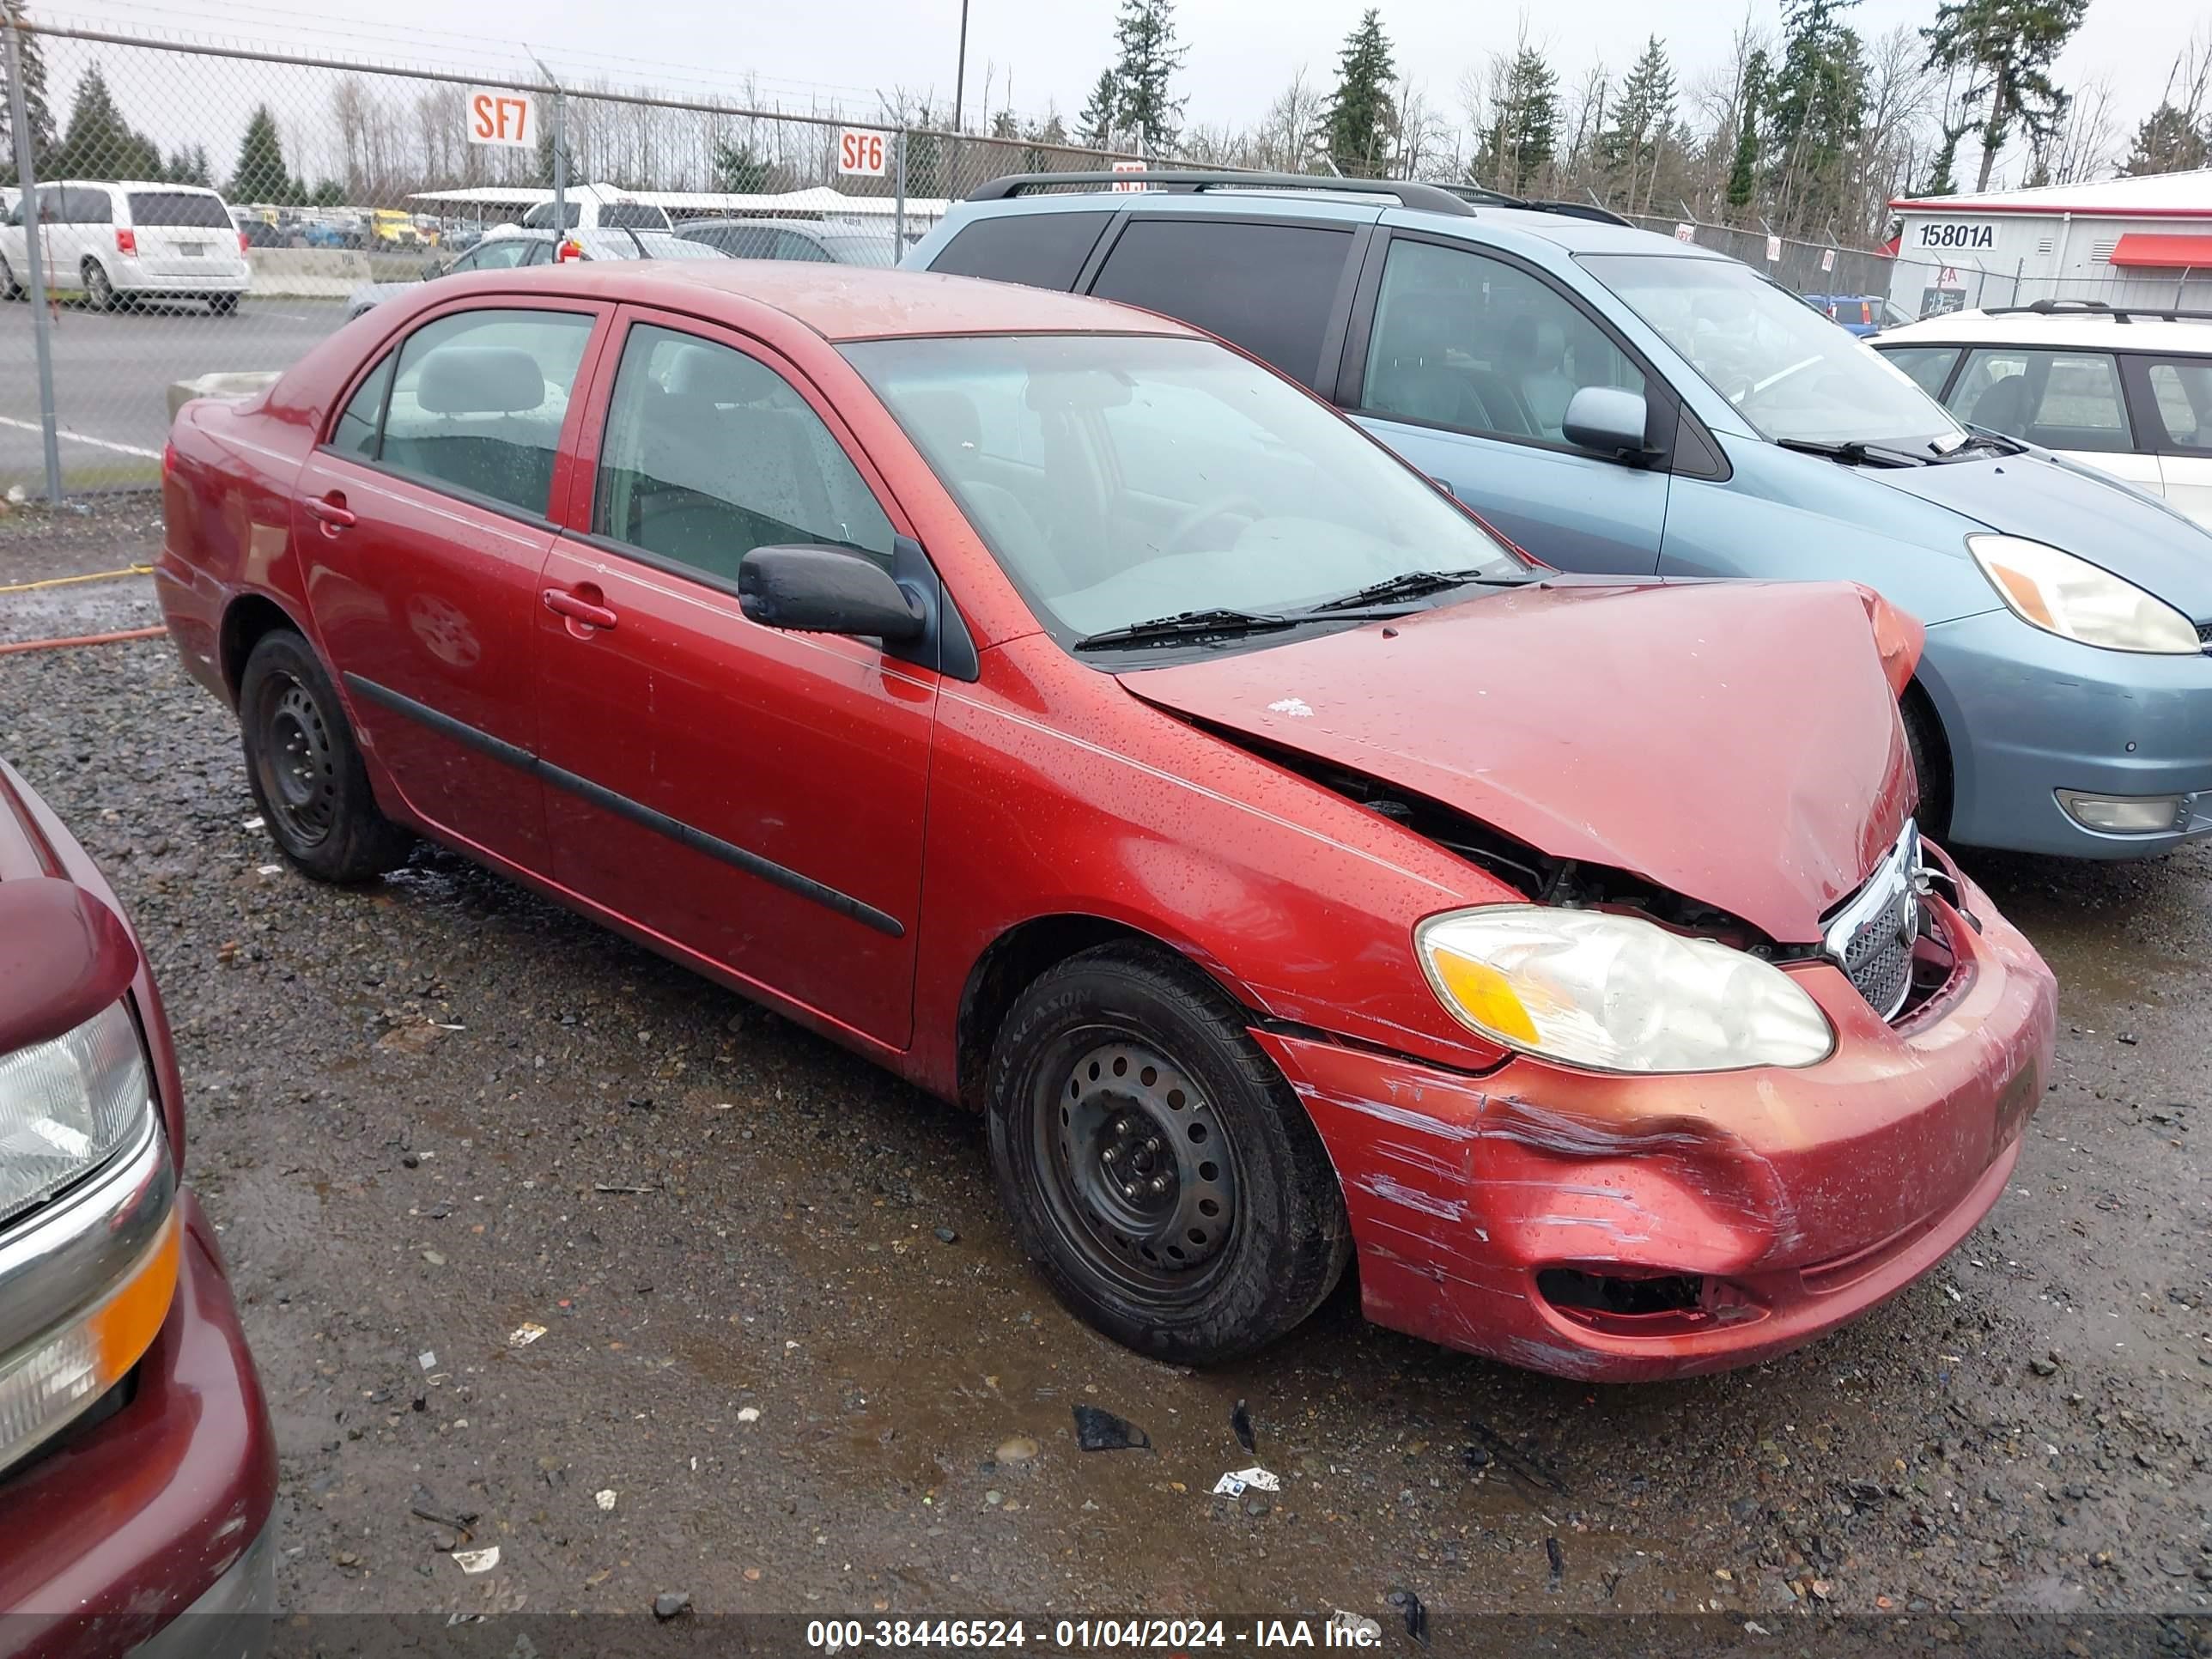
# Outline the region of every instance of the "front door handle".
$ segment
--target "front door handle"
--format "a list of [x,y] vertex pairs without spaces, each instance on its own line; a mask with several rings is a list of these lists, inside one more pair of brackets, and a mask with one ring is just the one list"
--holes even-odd
[[543,591],[543,602],[549,611],[574,623],[597,629],[611,629],[617,626],[618,617],[615,611],[599,602],[598,591],[594,588],[586,592],[550,587]]
[[346,506],[345,498],[342,492],[332,490],[322,497],[306,499],[304,507],[308,515],[320,522],[326,535],[333,535],[341,530],[353,527],[357,522],[356,514]]

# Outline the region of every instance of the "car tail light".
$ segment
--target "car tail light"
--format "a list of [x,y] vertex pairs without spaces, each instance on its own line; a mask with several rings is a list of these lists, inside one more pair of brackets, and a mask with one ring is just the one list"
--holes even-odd
[[174,477],[177,470],[177,454],[173,441],[165,441],[161,457],[161,476],[165,483]]
[[250,251],[250,244],[247,234],[240,230],[237,234],[238,246],[241,257],[246,256]]
[[128,256],[136,256],[137,250],[135,230],[130,228],[118,228],[115,233],[115,241],[118,253]]

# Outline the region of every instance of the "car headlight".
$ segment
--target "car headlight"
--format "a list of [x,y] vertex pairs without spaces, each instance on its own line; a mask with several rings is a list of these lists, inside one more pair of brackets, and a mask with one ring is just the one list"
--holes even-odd
[[137,1028],[125,1004],[120,1002],[58,1038],[0,1056],[0,1224],[46,1200],[94,1170],[137,1138],[155,1110],[148,1065]]
[[2141,653],[2195,654],[2203,649],[2194,624],[2181,611],[2141,588],[2088,562],[2045,544],[2006,535],[1974,535],[1966,542],[1988,580],[2013,611],[2031,625],[2092,647]]
[[1500,905],[1431,917],[1415,928],[1416,952],[1436,994],[1453,1015],[1475,1031],[1517,1050],[1566,1064],[1617,1073],[1690,1073],[1813,1065],[1832,1054],[1835,1039],[1827,1018],[1809,994],[1772,964],[1711,940],[1686,938],[1637,917],[1535,905]]

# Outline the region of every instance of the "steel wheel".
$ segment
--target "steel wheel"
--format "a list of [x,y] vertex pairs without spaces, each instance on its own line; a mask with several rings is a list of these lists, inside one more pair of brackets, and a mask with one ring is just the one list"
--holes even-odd
[[1095,1266],[1138,1295],[1173,1299],[1201,1290],[1238,1224],[1234,1147],[1218,1127],[1204,1095],[1181,1066],[1146,1042],[1117,1033],[1073,1033],[1060,1045],[1071,1054],[1060,1078],[1042,1077],[1033,1118],[1050,1213],[1066,1239]]
[[306,687],[288,677],[267,703],[267,741],[259,748],[264,794],[302,848],[318,847],[329,836],[337,819],[338,769],[328,723],[316,699]]

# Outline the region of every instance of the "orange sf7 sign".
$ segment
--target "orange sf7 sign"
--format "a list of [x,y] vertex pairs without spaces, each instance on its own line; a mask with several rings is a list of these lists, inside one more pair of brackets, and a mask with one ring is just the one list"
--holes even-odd
[[466,142],[495,147],[532,148],[538,143],[538,129],[534,100],[530,94],[495,88],[471,88],[467,97]]

